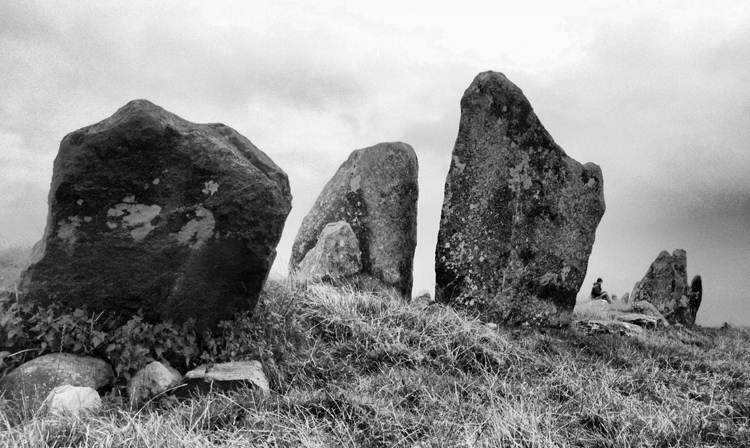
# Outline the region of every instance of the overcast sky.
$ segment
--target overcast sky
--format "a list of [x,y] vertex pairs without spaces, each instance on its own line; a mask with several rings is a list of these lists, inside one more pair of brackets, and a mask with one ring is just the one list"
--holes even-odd
[[296,232],[319,192],[352,150],[387,141],[403,141],[415,147],[420,167],[419,237],[415,262],[415,290],[434,288],[434,255],[445,179],[458,129],[460,98],[478,72],[500,70],[523,90],[543,124],[568,155],[583,163],[595,162],[603,168],[607,210],[599,227],[582,294],[586,296],[596,276],[605,278],[605,289],[618,295],[628,292],[662,250],[686,249],[689,276],[703,276],[704,300],[697,318],[701,325],[750,325],[750,8],[747,0],[727,1],[628,2],[614,1],[538,2],[463,1],[440,7],[439,2],[383,1],[190,1],[66,2],[0,1],[0,235],[7,244],[37,241],[44,230],[52,165],[61,139],[69,132],[105,119],[131,99],[145,98],[192,122],[221,122],[239,130],[289,174],[294,201],[278,251],[277,271],[285,269]]

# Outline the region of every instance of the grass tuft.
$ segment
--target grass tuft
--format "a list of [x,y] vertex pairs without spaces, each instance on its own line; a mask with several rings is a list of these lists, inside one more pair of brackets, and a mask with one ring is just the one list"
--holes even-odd
[[572,329],[494,328],[441,304],[406,303],[392,294],[373,294],[285,280],[269,281],[254,315],[243,315],[222,327],[222,337],[215,336],[200,355],[225,360],[260,358],[269,376],[272,392],[267,398],[251,389],[204,395],[181,401],[168,396],[153,401],[138,409],[129,409],[123,398],[113,392],[100,415],[84,420],[62,422],[51,420],[30,404],[12,415],[8,405],[0,402],[0,446],[122,446],[393,447],[649,447],[750,446],[750,330],[737,328],[658,329],[631,338],[608,334],[591,336]]

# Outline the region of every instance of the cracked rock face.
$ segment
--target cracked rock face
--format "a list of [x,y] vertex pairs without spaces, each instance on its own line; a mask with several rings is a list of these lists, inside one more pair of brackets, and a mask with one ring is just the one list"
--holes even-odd
[[44,237],[36,246],[22,277],[21,288],[30,299],[44,303],[55,301],[70,306],[132,314],[142,307],[147,319],[182,321],[194,317],[199,328],[212,326],[239,310],[252,310],[276,255],[276,247],[292,202],[287,175],[245,137],[223,124],[193,124],[145,100],[132,101],[105,120],[67,135],[62,141],[55,163],[48,201],[49,209]]
[[478,311],[485,319],[508,324],[528,323],[544,325],[560,325],[568,322],[585,274],[597,227],[605,210],[602,172],[594,163],[581,164],[566,155],[545,129],[520,89],[499,72],[483,72],[476,77],[461,99],[461,122],[446,183],[436,254],[436,300]]
[[289,265],[291,272],[298,271],[307,254],[315,247],[326,225],[343,221],[350,226],[358,242],[361,253],[361,269],[355,276],[347,272],[347,278],[354,285],[367,290],[394,289],[405,298],[410,298],[413,280],[412,274],[414,253],[416,246],[416,228],[418,188],[418,164],[416,155],[412,147],[401,142],[383,143],[365,149],[355,150],[326,185],[303,222],[296,236]]

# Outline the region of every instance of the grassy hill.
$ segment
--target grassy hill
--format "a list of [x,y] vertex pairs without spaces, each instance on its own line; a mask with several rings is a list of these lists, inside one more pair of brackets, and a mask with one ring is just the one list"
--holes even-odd
[[273,393],[267,398],[250,389],[182,401],[162,396],[139,408],[131,408],[116,388],[105,401],[105,411],[94,417],[76,422],[60,422],[46,417],[37,405],[0,402],[0,446],[176,447],[180,446],[335,447],[551,447],[555,446],[592,447],[750,446],[750,330],[726,327],[652,330],[637,338],[611,334],[589,335],[574,329],[498,328],[439,304],[402,302],[395,297],[360,293],[323,286],[269,281],[255,315],[223,327],[224,337],[212,348],[204,342],[194,360],[262,359]]

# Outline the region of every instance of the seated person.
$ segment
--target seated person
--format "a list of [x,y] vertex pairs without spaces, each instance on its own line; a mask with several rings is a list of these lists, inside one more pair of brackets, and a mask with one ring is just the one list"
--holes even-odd
[[609,303],[611,303],[611,299],[609,294],[605,291],[602,290],[602,285],[603,280],[599,277],[593,285],[590,300],[605,300]]

